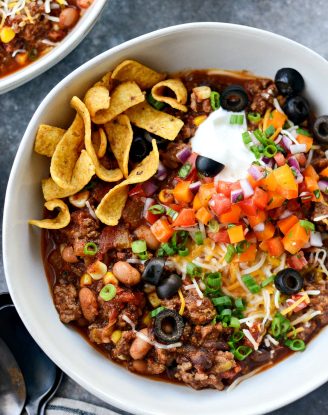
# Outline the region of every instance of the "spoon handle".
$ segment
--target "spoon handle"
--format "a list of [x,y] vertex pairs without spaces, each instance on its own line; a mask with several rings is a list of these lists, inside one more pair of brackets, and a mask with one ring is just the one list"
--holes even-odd
[[39,401],[31,401],[33,402],[29,402],[25,407],[25,410],[27,414],[28,415],[39,415]]

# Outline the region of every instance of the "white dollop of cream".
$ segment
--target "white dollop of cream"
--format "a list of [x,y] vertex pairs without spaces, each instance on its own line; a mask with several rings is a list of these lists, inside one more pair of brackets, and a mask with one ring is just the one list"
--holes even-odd
[[[220,180],[231,181],[235,181],[246,177],[248,169],[255,159],[254,155],[245,145],[242,138],[242,133],[247,131],[246,112],[232,112],[219,108],[210,115],[198,128],[191,142],[193,151],[202,156],[210,158],[226,166],[218,176]],[[234,124],[230,124],[230,119],[232,114],[239,115],[243,115],[243,125]]]

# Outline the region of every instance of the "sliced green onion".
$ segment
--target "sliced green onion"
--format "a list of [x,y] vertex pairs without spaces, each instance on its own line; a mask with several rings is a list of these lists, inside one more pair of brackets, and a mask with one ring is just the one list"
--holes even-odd
[[242,125],[244,121],[244,116],[243,114],[239,114],[238,116],[237,114],[237,123],[238,125]]
[[212,110],[214,111],[220,108],[220,94],[218,92],[214,91],[212,91],[210,95],[210,101]]
[[178,214],[178,212],[171,208],[167,208],[166,213],[169,217],[171,217],[173,221],[177,218]]
[[261,157],[261,153],[258,147],[258,146],[253,145],[253,146],[250,147],[250,149],[254,155],[256,159],[259,159]]
[[231,262],[233,258],[236,253],[236,251],[233,245],[231,244],[230,243],[227,247],[227,251],[224,257],[224,260],[228,263],[230,263]]
[[203,239],[203,235],[201,231],[196,231],[194,235],[194,238],[197,245],[202,245],[204,241]]
[[315,229],[315,227],[313,223],[307,220],[300,220],[300,224],[307,232],[310,231],[314,231]]
[[258,123],[261,119],[261,114],[257,112],[251,112],[247,114],[247,117],[250,122],[254,123]]
[[113,299],[116,295],[116,287],[112,284],[106,284],[101,290],[99,294],[100,297],[105,301],[109,301]]
[[271,324],[270,331],[273,336],[273,337],[278,338],[285,335],[289,330],[291,326],[291,324],[289,320],[279,313],[276,313],[273,319]]
[[250,144],[248,143],[252,142],[251,136],[250,136],[249,132],[245,131],[247,132],[243,132],[242,134],[242,138],[245,145]]
[[232,313],[231,309],[223,309],[220,314],[221,317],[231,317]]
[[152,310],[150,314],[152,318],[156,317],[161,311],[165,310],[165,307],[161,306],[157,308],[153,310]]
[[253,349],[247,346],[242,345],[233,351],[234,356],[239,360],[241,361],[243,360],[253,352]]
[[230,117],[230,124],[237,124],[237,116],[236,114],[232,114]]
[[273,275],[271,276],[266,279],[261,283],[261,287],[263,288],[270,284],[274,281],[275,277],[275,275]]
[[213,298],[212,301],[213,305],[216,306],[220,307],[223,306],[230,306],[232,305],[232,301],[231,301],[230,297],[226,296],[220,296],[222,297]]
[[158,256],[156,257],[161,257],[165,256],[165,252],[163,248],[164,247],[160,247],[157,251],[156,255]]
[[170,256],[174,255],[176,251],[175,250],[169,243],[163,243],[161,246],[161,247],[168,256]]
[[272,126],[274,125],[270,125],[265,131],[265,135],[268,137],[272,136],[274,134],[275,130],[276,129]]
[[230,339],[233,343],[237,343],[244,338],[244,333],[241,331],[235,331],[232,335]]
[[163,109],[165,105],[165,103],[158,101],[155,99],[154,98],[150,92],[147,97],[147,99],[148,103],[156,109],[159,110]]
[[141,252],[143,253],[139,253],[138,255],[141,260],[147,260],[148,258],[148,253],[146,252]]
[[255,137],[262,145],[266,145],[268,144],[268,140],[265,134],[266,133],[264,133],[258,129],[253,132],[253,133]]
[[83,251],[85,255],[92,256],[96,255],[98,251],[98,246],[93,242],[89,242],[84,245]]
[[180,249],[178,252],[178,255],[181,256],[187,256],[189,254],[189,250],[186,246],[184,249]]
[[240,327],[240,324],[239,319],[233,316],[230,318],[230,322],[229,327],[236,328],[236,329]]
[[311,133],[310,135],[309,131],[305,130],[301,128],[297,128],[296,130],[297,134],[303,135],[306,136],[311,137]]
[[232,114],[230,117],[230,124],[235,125],[233,124],[242,125],[244,121],[244,115],[242,114]]
[[186,273],[191,276],[195,276],[200,274],[201,273],[201,269],[199,267],[192,263],[188,263],[186,269]]
[[192,167],[191,163],[187,162],[181,167],[178,173],[178,176],[183,179],[185,179],[189,174],[192,169]]
[[157,204],[152,206],[147,210],[156,215],[157,215],[166,213],[165,212],[165,207],[159,204]]
[[208,227],[210,231],[211,232],[215,233],[216,232],[219,230],[219,224],[217,220],[213,219],[211,219],[208,224]]
[[248,289],[252,294],[256,294],[256,293],[260,292],[261,288],[257,283],[253,277],[252,275],[248,274],[242,276],[242,280]]
[[314,194],[317,199],[319,199],[321,195],[320,191],[321,190],[317,189],[313,191]]
[[221,288],[222,280],[221,282],[222,276],[223,275],[219,272],[215,272],[211,273],[207,273],[205,276],[204,282],[206,287],[211,289],[215,289],[216,290]]
[[236,309],[240,311],[244,311],[246,308],[245,304],[244,303],[242,298],[236,298],[235,301],[235,305]]
[[131,245],[132,251],[132,252],[136,254],[140,254],[146,252],[147,248],[146,241],[144,240],[136,240],[138,241],[133,241]]
[[290,339],[285,341],[285,345],[293,351],[304,351],[306,347],[305,343],[303,340],[299,339],[295,339],[291,340]]
[[236,249],[235,247],[237,253],[242,253],[244,252],[249,248],[250,244],[248,241],[245,240],[240,242],[236,245]]
[[277,153],[277,147],[273,144],[269,144],[271,145],[267,145],[264,149],[264,153],[263,151],[264,156],[270,158],[274,157]]

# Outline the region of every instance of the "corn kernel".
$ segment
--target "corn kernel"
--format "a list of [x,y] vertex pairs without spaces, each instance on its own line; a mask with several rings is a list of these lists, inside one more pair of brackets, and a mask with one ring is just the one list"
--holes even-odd
[[115,344],[117,344],[121,338],[122,336],[122,331],[120,330],[116,330],[112,333],[111,337],[111,341]]
[[202,115],[195,117],[193,120],[194,125],[198,127],[198,126],[206,120],[207,116],[205,115]]
[[112,272],[108,271],[103,278],[103,281],[105,285],[110,284],[114,284],[112,285],[118,286],[118,281],[117,279]]
[[154,308],[156,308],[161,305],[161,301],[158,297],[156,293],[157,292],[153,292],[148,295],[148,299],[150,303],[153,307]]
[[27,62],[28,56],[28,54],[26,53],[20,53],[16,55],[15,59],[18,64],[23,65]]
[[0,32],[0,40],[4,43],[8,43],[15,38],[15,33],[13,29],[9,27],[3,27]]
[[161,190],[159,194],[159,200],[163,203],[169,203],[173,202],[173,191],[170,189],[165,188]]
[[144,324],[144,325],[149,326],[150,326],[150,325],[152,321],[151,315],[152,314],[148,313],[143,317],[143,320],[142,320]]
[[80,280],[80,286],[87,286],[92,284],[92,278],[89,274],[85,273],[86,274],[83,274]]

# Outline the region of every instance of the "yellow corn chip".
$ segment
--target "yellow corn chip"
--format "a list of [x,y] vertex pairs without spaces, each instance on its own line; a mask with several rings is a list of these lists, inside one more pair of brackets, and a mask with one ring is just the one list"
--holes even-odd
[[51,158],[53,154],[57,145],[62,138],[66,130],[63,129],[44,124],[41,124],[38,129],[37,135],[36,136],[34,149],[37,153]]
[[152,140],[153,149],[150,153],[130,174],[127,179],[122,182],[109,191],[103,198],[97,208],[95,213],[99,220],[109,226],[114,226],[118,224],[120,218],[125,205],[128,194],[128,184],[135,184],[147,181],[150,178],[157,172],[159,164],[159,155],[157,145],[155,140]]
[[99,161],[92,143],[91,136],[91,122],[90,115],[87,108],[83,102],[77,97],[73,97],[71,101],[71,105],[77,112],[82,119],[84,123],[85,139],[85,147],[92,161],[95,166],[96,175],[101,179],[107,182],[114,182],[120,180],[123,176],[123,175],[120,169],[109,170],[102,166]]
[[122,82],[129,81],[133,81],[137,83],[142,90],[148,89],[157,83],[166,78],[166,74],[157,72],[147,67],[136,61],[132,60],[125,60],[120,64],[116,67],[112,74],[112,78],[118,80]]
[[110,104],[109,90],[104,86],[93,86],[95,87],[90,88],[87,92],[84,99],[84,102],[92,118],[93,117],[94,117],[98,111],[108,109]]
[[113,82],[112,77],[112,72],[107,72],[101,79],[101,80],[95,83],[94,86],[102,86],[106,87],[109,91],[111,91]]
[[46,201],[58,198],[64,198],[72,195],[77,193],[85,187],[90,181],[92,177],[95,173],[95,167],[89,155],[86,150],[82,150],[81,154],[75,166],[71,182],[69,188],[61,188],[54,182],[52,178],[42,180],[42,186],[43,194]]
[[99,130],[97,131],[92,131],[92,142],[96,152],[98,159],[104,157],[107,147],[107,137],[105,132],[103,128],[99,128]]
[[109,142],[110,142],[111,149],[115,156],[118,162],[120,168],[125,178],[129,177],[128,176],[128,170],[129,154],[133,137],[133,133],[131,125],[128,117],[122,114],[118,116],[110,122],[105,124],[105,128]]
[[104,124],[110,121],[120,114],[143,101],[144,101],[145,97],[141,90],[135,82],[126,82],[119,85],[114,89],[110,98],[110,105],[108,109],[98,111],[96,115],[92,117],[92,121],[96,124]]
[[60,229],[65,227],[69,224],[70,220],[70,213],[68,208],[66,204],[62,200],[58,199],[47,201],[44,205],[48,211],[52,211],[59,207],[60,211],[56,218],[52,219],[34,220],[29,220],[29,224],[34,225],[40,228],[49,229]]
[[[187,101],[187,90],[181,80],[177,79],[168,79],[154,85],[152,89],[151,93],[154,99],[158,101],[163,102],[169,105],[173,108],[177,109],[181,111],[186,112],[188,108],[184,105]],[[168,89],[171,93],[171,90],[175,96],[175,98],[167,94]]]
[[174,140],[178,134],[184,124],[183,121],[173,116],[155,109],[146,102],[143,102],[127,110],[126,114],[129,118],[132,124],[134,124],[138,127],[146,130],[165,139],[170,140]]

